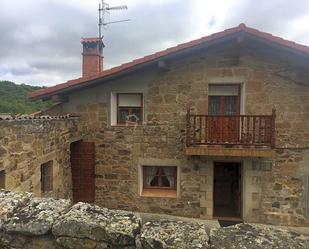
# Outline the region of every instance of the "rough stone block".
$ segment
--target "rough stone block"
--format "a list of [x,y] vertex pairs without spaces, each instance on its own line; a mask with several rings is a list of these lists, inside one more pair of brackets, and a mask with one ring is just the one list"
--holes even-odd
[[209,184],[200,184],[200,189],[198,190],[203,191],[207,191],[211,190],[212,186]]
[[296,232],[290,232],[286,230],[276,229],[269,227],[260,225],[244,224],[237,224],[239,225],[222,228],[216,228],[211,230],[210,235],[210,242],[211,248],[222,249],[238,248],[259,249],[287,248],[300,249],[304,249],[309,248],[309,237],[300,234]]
[[28,203],[31,197],[33,197],[33,194],[29,193],[19,192],[12,192],[1,190],[0,191],[0,228],[3,228],[4,224],[4,223],[8,221],[10,216],[12,216],[15,209],[19,207],[24,206]]
[[212,207],[208,207],[206,213],[207,215],[212,217],[213,215],[213,208]]
[[134,245],[136,236],[140,231],[140,220],[134,213],[125,211],[115,210],[111,210],[93,205],[80,202],[71,207],[69,211],[58,219],[58,220],[54,225],[52,231],[55,237],[66,237],[84,239],[89,239],[102,242],[116,246],[129,246]]
[[212,201],[206,200],[200,200],[200,207],[202,207],[211,208],[213,205]]
[[16,206],[13,213],[8,214],[7,220],[3,222],[2,228],[7,232],[14,233],[18,232],[24,234],[38,235],[42,235],[46,234],[50,232],[53,224],[59,217],[63,212],[71,206],[70,200],[47,198],[32,198],[23,205]]
[[141,234],[137,237],[136,244],[137,249],[153,249],[162,248],[193,249],[204,249],[209,248],[208,241],[208,236],[206,230],[207,228],[205,224],[192,223],[180,221],[162,220],[146,222],[142,227]]

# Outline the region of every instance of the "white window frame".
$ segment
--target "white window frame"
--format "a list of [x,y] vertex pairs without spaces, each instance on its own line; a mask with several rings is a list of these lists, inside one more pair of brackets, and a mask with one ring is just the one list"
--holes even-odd
[[214,85],[218,84],[219,85],[223,85],[227,84],[231,85],[235,84],[240,86],[240,114],[243,115],[245,114],[246,110],[245,106],[246,100],[246,85],[247,83],[244,77],[239,76],[235,77],[234,76],[230,77],[211,77],[207,78],[208,86],[210,85]]
[[118,94],[140,94],[142,97],[142,101],[141,105],[142,111],[142,123],[134,124],[135,125],[142,125],[140,124],[144,123],[145,115],[145,96],[143,92],[136,92],[138,91],[132,92],[128,92],[121,91],[117,92],[111,92],[110,105],[110,125],[113,126],[121,126],[125,124],[118,124],[118,105],[117,100],[118,102]]
[[[139,158],[138,169],[138,190],[139,196],[143,197],[152,198],[179,198],[180,196],[180,169],[179,161],[174,159],[166,159],[150,158],[144,159],[146,158],[141,158],[140,160]],[[172,197],[160,196],[160,195],[153,197],[144,196],[143,193],[143,167],[145,166],[172,167],[176,167],[177,173],[176,193],[176,197]]]

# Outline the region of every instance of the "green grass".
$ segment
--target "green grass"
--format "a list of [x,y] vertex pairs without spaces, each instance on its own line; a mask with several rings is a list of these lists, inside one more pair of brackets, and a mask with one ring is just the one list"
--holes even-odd
[[31,86],[23,84],[19,85],[9,81],[0,81],[0,113],[13,114],[29,114],[49,107],[53,104],[49,101],[42,102],[41,100],[37,101],[29,101],[27,98],[27,93],[35,91],[41,89],[42,87]]

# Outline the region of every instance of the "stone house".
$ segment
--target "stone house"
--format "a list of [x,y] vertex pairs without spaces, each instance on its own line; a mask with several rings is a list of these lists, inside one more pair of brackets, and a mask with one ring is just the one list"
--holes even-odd
[[[86,201],[110,208],[159,213],[210,219],[225,219],[302,226],[309,224],[309,48],[239,24],[239,26],[158,52],[111,69],[103,70],[102,41],[96,38],[83,39],[83,77],[34,92],[28,97],[33,100],[53,100],[56,104],[44,113],[51,115],[77,114],[79,118],[73,135],[66,139],[66,160],[58,162],[59,166],[69,168],[72,177],[69,184],[63,184],[63,191],[71,195],[74,201]],[[63,181],[60,174],[57,181]],[[66,166],[70,159],[71,167]],[[57,191],[61,191],[61,182]]]

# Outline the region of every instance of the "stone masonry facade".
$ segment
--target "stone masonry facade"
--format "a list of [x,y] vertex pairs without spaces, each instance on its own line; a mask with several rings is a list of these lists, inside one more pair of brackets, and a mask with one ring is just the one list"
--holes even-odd
[[[87,91],[70,95],[68,103],[63,103],[62,113],[76,112],[81,115],[81,121],[88,134],[87,139],[96,143],[96,203],[105,207],[148,212],[154,212],[193,217],[212,218],[213,212],[213,161],[228,160],[240,162],[244,165],[243,194],[243,217],[246,221],[293,225],[308,225],[309,220],[306,214],[306,195],[305,176],[309,174],[309,160],[308,156],[309,134],[308,122],[309,116],[309,96],[308,87],[309,75],[299,73],[302,69],[297,63],[297,58],[291,56],[288,61],[278,52],[265,48],[257,52],[251,48],[243,48],[226,46],[209,50],[170,62],[170,70],[166,72],[155,72],[155,77],[147,70],[136,73],[138,78],[152,78],[146,82],[143,90],[145,105],[144,111],[145,121],[143,125],[133,126],[110,126],[110,98],[100,98],[100,92],[110,93],[115,90],[112,86],[117,85],[117,80],[105,83]],[[276,108],[277,113],[276,122],[276,155],[274,159],[263,160],[256,158],[189,157],[185,155],[185,132],[186,110],[190,108],[196,113],[207,113],[208,97],[207,93],[209,83],[242,83],[243,106],[245,114],[271,114],[272,108]],[[178,198],[144,197],[140,195],[140,166],[150,162],[155,162],[159,165],[164,165],[166,161],[173,161],[179,172]],[[129,76],[120,83],[127,86],[128,90],[135,80]],[[91,94],[92,98],[83,101],[81,96]],[[132,88],[131,92],[137,90]]]
[[[72,184],[70,164],[70,142],[74,141],[74,138],[78,138],[78,132],[77,120],[73,118],[72,119],[52,120],[4,120],[0,121],[0,171],[5,171],[5,189],[34,192],[37,196],[51,196],[57,198],[71,198],[72,194]],[[41,192],[41,165],[50,161],[53,169],[53,190],[45,193]]]
[[[95,142],[96,149],[95,180],[95,203],[104,207],[142,212],[163,213],[182,216],[213,219],[213,162],[218,161],[233,161],[242,163],[243,173],[243,220],[250,222],[303,226],[309,225],[307,192],[305,180],[309,172],[309,89],[308,85],[309,79],[295,55],[291,55],[288,59],[278,52],[265,48],[257,50],[251,47],[225,44],[221,46],[182,57],[169,62],[169,70],[164,72],[154,68],[137,71],[128,76],[100,84],[95,87],[73,93],[68,96],[68,101],[57,106],[57,110],[49,110],[51,114],[75,113],[79,115],[78,128],[80,137],[86,141]],[[194,157],[185,155],[185,143],[186,109],[191,108],[194,113],[206,114],[208,109],[208,88],[210,83],[239,83],[242,87],[242,106],[244,114],[271,115],[272,108],[276,108],[276,157],[267,159],[236,157],[229,158],[200,156]],[[178,176],[177,197],[146,197],[141,194],[141,165],[166,165],[177,166]],[[142,92],[144,99],[144,121],[143,125],[127,126],[111,126],[111,102],[110,93],[119,91]],[[63,169],[68,166],[68,143],[60,149],[62,154],[55,153],[57,160]],[[69,181],[69,170],[62,173],[64,182]],[[33,190],[27,182],[24,190]],[[17,130],[11,132],[13,139],[17,141],[14,134]],[[66,197],[70,193],[63,193],[58,195]],[[59,138],[56,133],[50,140]],[[135,82],[144,82],[139,85],[134,86]]]

